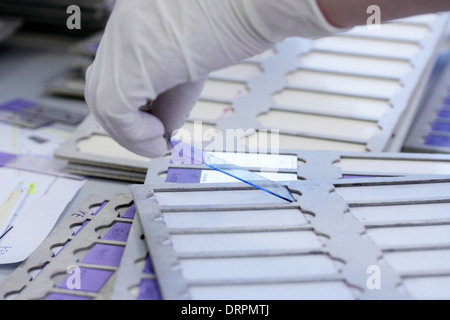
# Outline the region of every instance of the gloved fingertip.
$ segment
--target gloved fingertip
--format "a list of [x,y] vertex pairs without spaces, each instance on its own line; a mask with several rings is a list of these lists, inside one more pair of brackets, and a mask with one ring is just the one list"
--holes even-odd
[[133,152],[144,157],[155,159],[153,158],[159,158],[165,156],[169,151],[167,141],[164,137],[160,137],[149,140],[136,143],[132,146],[128,146],[128,149]]

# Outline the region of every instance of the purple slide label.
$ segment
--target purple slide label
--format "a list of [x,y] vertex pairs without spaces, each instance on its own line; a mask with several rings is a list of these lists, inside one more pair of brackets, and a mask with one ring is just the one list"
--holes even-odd
[[22,99],[18,99],[0,105],[0,110],[4,110],[12,112],[20,112],[28,109],[32,107],[36,106],[36,103],[26,100]]
[[82,226],[80,226],[80,227],[73,235],[73,236],[77,236],[89,223],[92,220],[88,220],[84,222]]
[[138,300],[162,300],[161,295],[158,284],[156,280],[146,279],[142,280],[139,293]]
[[445,136],[429,135],[425,140],[425,145],[439,147],[450,147],[450,136],[447,137]]
[[136,214],[136,206],[133,204],[122,217],[122,218],[127,219],[134,219],[134,218]]
[[82,261],[82,263],[86,264],[106,266],[119,267],[125,248],[121,246],[110,245],[100,244],[96,244],[92,249],[85,257]]
[[[56,250],[58,251],[54,253],[54,257],[58,256],[63,250],[67,247],[71,240],[69,240],[58,250]],[[57,247],[59,246],[55,247],[55,249],[59,248]]]
[[166,182],[171,183],[200,183],[201,179],[202,170],[194,169],[176,169],[172,168],[174,169],[169,169],[167,175]]
[[16,155],[10,154],[8,153],[4,153],[0,152],[0,167],[4,167],[5,166],[9,163],[15,159],[16,159]]
[[99,215],[97,214],[101,212],[100,211],[110,202],[106,201],[91,215],[97,216],[95,215]]
[[148,253],[146,257],[146,262],[143,271],[143,273],[149,275],[154,275],[155,273],[154,267],[150,257]]
[[443,109],[445,110],[440,110],[438,113],[438,117],[443,118],[450,118],[450,110],[449,110]]
[[[80,281],[81,289],[71,289],[77,291],[86,292],[99,293],[100,291],[113,274],[113,271],[105,270],[101,270],[86,268],[80,268]],[[72,275],[69,275],[66,279],[61,282],[59,286],[60,289],[69,289],[68,284],[71,280]]]
[[432,127],[433,132],[434,131],[441,132],[450,132],[450,123],[439,122],[435,122]]
[[450,97],[446,97],[448,98],[445,98],[443,102],[446,107],[450,107]]
[[113,225],[113,226],[103,238],[103,240],[114,241],[126,242],[128,239],[131,228],[131,223],[126,223],[118,222]]

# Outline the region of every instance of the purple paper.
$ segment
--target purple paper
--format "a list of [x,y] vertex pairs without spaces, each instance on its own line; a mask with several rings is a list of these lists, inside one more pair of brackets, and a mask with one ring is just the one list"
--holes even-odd
[[73,236],[76,236],[89,224],[90,220],[86,220],[88,221],[85,221],[81,227],[75,232]]
[[438,113],[438,117],[443,118],[450,118],[450,110],[449,110],[443,109],[445,110],[440,110]]
[[161,300],[161,296],[157,281],[155,280],[145,279],[147,280],[142,280],[139,293],[138,300]]
[[102,244],[96,244],[92,249],[85,257],[82,261],[82,263],[86,264],[108,266],[115,267],[119,267],[125,248],[121,246],[108,245]]
[[[101,270],[86,268],[80,268],[80,283],[81,289],[71,289],[77,291],[98,293],[106,283],[113,274],[113,271],[105,270]],[[70,290],[67,285],[74,275],[69,275],[66,279],[61,282],[59,286],[60,289],[65,289]]]
[[196,169],[169,169],[167,175],[166,182],[173,183],[200,183],[201,180],[202,170]]
[[92,215],[96,216],[109,202],[107,201],[105,201]]
[[4,153],[0,152],[0,167],[3,167],[12,161],[16,158],[16,155],[11,154],[7,153]]
[[28,109],[34,106],[36,106],[36,103],[26,100],[22,99],[18,99],[6,103],[1,105],[0,104],[0,109],[3,110],[14,112],[20,112]]
[[117,241],[126,242],[128,238],[131,228],[131,223],[126,223],[118,222],[113,225],[113,226],[105,236],[103,240],[113,241]]
[[37,273],[36,275],[35,273],[30,281],[34,281],[41,273],[47,266],[49,263],[50,262],[46,262],[42,267]]
[[434,131],[441,132],[450,132],[450,123],[439,122],[435,122],[432,127],[433,132]]
[[155,274],[154,267],[150,258],[149,254],[147,254],[146,261],[143,271],[144,274],[149,274],[153,275]]
[[127,219],[134,219],[136,212],[136,206],[134,205],[132,205],[122,217],[122,218]]
[[[55,254],[54,252],[54,257],[58,256],[67,246],[70,242],[72,240],[68,240]],[[55,248],[57,248],[56,246]]]
[[56,293],[51,293],[44,299],[47,300],[87,300],[91,300],[91,298],[89,297],[85,297],[73,295]]
[[425,141],[425,145],[431,146],[442,147],[450,147],[450,136],[446,136],[428,135]]

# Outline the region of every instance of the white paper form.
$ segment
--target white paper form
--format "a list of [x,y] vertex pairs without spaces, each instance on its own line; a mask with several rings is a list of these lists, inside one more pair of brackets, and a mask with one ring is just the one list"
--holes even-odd
[[32,193],[32,187],[33,183],[30,183],[30,187],[28,189],[23,183],[19,183],[19,184],[10,194],[0,206],[0,239],[4,237],[12,228],[12,224],[22,207],[26,200]]
[[51,127],[45,127],[36,130],[17,127],[6,123],[0,123],[0,135],[1,139],[0,148],[0,152],[23,155],[36,156],[46,158],[53,158],[54,153],[67,138],[68,138],[69,134],[60,130],[55,129]]
[[21,201],[20,209],[17,214],[12,223],[13,228],[4,235],[0,242],[0,264],[10,264],[20,262],[24,260],[36,249],[52,230],[58,219],[66,207],[71,201],[78,191],[84,185],[84,180],[79,180],[63,178],[23,171],[6,168],[0,168],[0,205],[6,201],[13,191],[20,184],[27,186],[33,185],[33,192]]

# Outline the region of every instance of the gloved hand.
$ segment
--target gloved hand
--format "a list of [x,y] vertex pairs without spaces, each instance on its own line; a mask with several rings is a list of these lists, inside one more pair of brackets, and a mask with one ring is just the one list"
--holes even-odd
[[116,4],[106,28],[94,62],[87,71],[85,92],[86,100],[99,123],[119,144],[137,154],[148,157],[160,157],[167,151],[167,141],[173,131],[183,126],[202,90],[204,83],[210,72],[232,65],[265,51],[289,36],[317,37],[343,31],[330,25],[323,16],[315,0],[117,0]]

